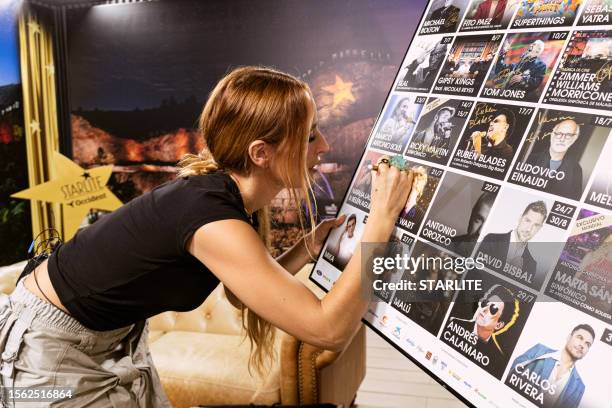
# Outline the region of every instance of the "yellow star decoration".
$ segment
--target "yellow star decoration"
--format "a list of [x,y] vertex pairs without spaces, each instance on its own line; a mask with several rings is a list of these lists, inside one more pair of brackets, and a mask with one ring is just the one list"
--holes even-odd
[[47,72],[48,75],[53,76],[55,72],[55,69],[53,64],[48,64],[45,68]]
[[344,82],[341,77],[335,74],[335,84],[321,87],[322,89],[333,94],[333,103],[332,108],[336,108],[339,104],[346,100],[350,102],[355,102],[356,99],[352,93],[353,82]]
[[113,165],[101,166],[85,170],[68,158],[54,151],[53,162],[58,176],[52,180],[13,194],[11,197],[64,204],[64,241],[70,239],[76,232],[79,226],[90,209],[96,209],[112,211],[120,207],[122,203],[106,186],[112,171]]
[[39,123],[35,120],[32,120],[30,123],[30,127],[31,131],[32,134],[36,133],[40,131],[40,127]]
[[40,28],[39,24],[38,24],[34,22],[29,22],[28,25],[30,29],[33,34],[38,33],[40,33]]

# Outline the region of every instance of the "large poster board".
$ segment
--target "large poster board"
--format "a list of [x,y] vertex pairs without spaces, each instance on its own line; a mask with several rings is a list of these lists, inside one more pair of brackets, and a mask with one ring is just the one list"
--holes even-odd
[[445,267],[420,268],[410,273],[397,268],[381,275],[384,283],[419,279],[466,281],[478,277],[483,286],[480,298],[466,302],[457,290],[433,301],[416,301],[399,289],[375,290],[364,322],[468,405],[479,407],[580,407],[589,408],[612,407],[612,381],[607,373],[612,356],[612,48],[612,0],[430,0],[376,122],[339,213],[348,215],[346,224],[331,233],[310,277],[324,290],[331,290],[358,244],[369,213],[371,178],[367,167],[383,155],[401,155],[422,175],[419,194],[410,197],[398,220],[387,251],[414,257],[435,255],[443,260],[469,256],[483,260],[483,269],[464,272]]

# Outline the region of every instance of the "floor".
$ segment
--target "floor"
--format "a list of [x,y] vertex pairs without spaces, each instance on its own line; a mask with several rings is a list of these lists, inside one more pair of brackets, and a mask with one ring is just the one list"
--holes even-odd
[[459,401],[450,393],[432,379],[423,371],[367,327],[367,369],[365,378],[357,394],[356,402],[357,408],[465,408],[464,404]]

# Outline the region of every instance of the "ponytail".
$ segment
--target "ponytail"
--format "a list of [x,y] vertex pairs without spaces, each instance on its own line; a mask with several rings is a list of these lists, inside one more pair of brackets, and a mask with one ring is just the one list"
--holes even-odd
[[178,163],[179,168],[178,177],[194,176],[208,174],[216,171],[220,168],[206,147],[197,154],[185,154]]

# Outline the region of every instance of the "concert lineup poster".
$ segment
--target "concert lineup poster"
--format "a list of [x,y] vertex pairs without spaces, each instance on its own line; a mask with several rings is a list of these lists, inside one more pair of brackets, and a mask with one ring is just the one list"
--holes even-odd
[[343,271],[360,242],[367,219],[367,216],[360,211],[354,209],[349,206],[345,206],[339,215],[346,215],[346,219],[342,225],[332,230],[327,241],[326,247],[323,253],[323,258],[339,270]]
[[[411,255],[412,248],[415,242],[415,238],[401,230],[395,229],[385,249],[386,249],[384,256],[387,257],[394,257],[398,255],[402,257]],[[387,269],[381,274],[374,279],[378,279],[384,283],[395,283],[399,281],[404,272],[404,268],[399,265],[400,267],[391,269]],[[384,288],[378,290],[373,288],[374,300],[379,299],[385,302],[390,302],[393,292]]]
[[498,379],[502,378],[506,366],[535,301],[534,295],[484,271],[472,270],[465,274],[465,280],[482,280],[482,291],[466,290],[459,292],[441,332],[440,339],[464,356],[470,361]]
[[406,165],[414,170],[414,175],[411,192],[404,208],[400,213],[399,217],[395,225],[411,233],[416,234],[423,220],[425,213],[431,202],[441,178],[444,174],[444,170],[432,167],[409,162]]
[[511,28],[522,28],[529,29],[545,27],[551,27],[572,26],[581,4],[581,0],[523,0],[519,6]]
[[[533,306],[529,319],[524,328],[510,360],[504,384],[538,407],[547,408],[601,408],[605,406],[604,401],[612,401],[612,387],[610,387],[610,376],[605,373],[607,366],[605,362],[612,361],[612,326],[556,302],[539,301]],[[554,368],[559,360],[569,363],[566,371],[561,373]]]
[[591,315],[609,324],[612,322],[612,216],[582,209],[550,279],[546,291],[547,295],[563,302],[583,312]]
[[392,153],[401,154],[405,147],[409,137],[412,133],[426,99],[426,97],[409,94],[394,94],[390,98],[371,143],[371,147],[388,151]]
[[568,36],[568,32],[536,32],[532,33],[508,34],[502,47],[502,51],[498,54],[482,92],[480,96],[532,102],[537,102],[542,94],[551,72]]
[[467,119],[474,102],[443,98],[429,98],[421,113],[421,117],[404,154],[408,156],[423,159],[438,164],[446,164]]
[[488,217],[500,187],[499,185],[450,172],[447,172],[438,190],[420,234],[422,238],[461,256],[470,256],[476,242],[480,235],[483,226]]
[[420,30],[419,34],[428,34],[451,33],[456,31],[463,16],[466,10],[469,0],[434,0],[431,4],[429,10]]
[[570,40],[545,96],[543,102],[548,103],[599,109],[610,110],[612,106],[612,91],[611,87],[612,65],[612,30],[597,30],[595,31],[574,31]]
[[[404,290],[395,292],[391,303],[392,307],[435,336],[437,336],[454,294],[452,290],[420,290],[417,292]],[[441,259],[439,263],[428,265],[424,264],[415,270],[404,270],[403,280],[415,282],[416,286],[422,280],[437,281],[461,280],[461,275],[452,268],[448,268],[449,263],[444,261],[453,257],[446,252],[418,240],[411,254],[413,258],[421,257],[425,259]]]
[[530,129],[508,181],[512,183],[564,197],[576,200],[580,199],[610,132],[612,125],[612,118],[602,115],[545,109],[538,111]]
[[401,66],[395,91],[429,92],[434,81],[442,64],[445,60],[447,52],[453,39],[453,36],[428,36],[424,37],[418,37],[414,39],[404,61]]
[[435,83],[432,92],[435,93],[468,96],[476,96],[500,44],[503,34],[491,34],[489,35],[463,36],[457,37],[450,51]]
[[501,0],[497,1],[489,0],[473,0],[464,18],[460,31],[493,30],[499,30],[507,28],[516,10],[518,3],[516,0]]
[[[610,176],[612,159],[612,142],[609,141],[601,154],[591,186],[585,200],[586,203],[610,210],[612,210],[612,177]],[[610,136],[607,139],[612,140]]]
[[535,109],[530,107],[483,102],[478,102],[475,107],[470,117],[451,162],[450,166],[497,179],[503,179],[509,167],[526,130],[528,124]]
[[497,198],[495,207],[482,233],[483,237],[475,256],[481,259],[485,267],[536,290],[540,289],[547,275],[557,261],[564,244],[564,239],[576,210],[575,206],[531,193],[511,188],[503,188]]
[[612,12],[612,0],[589,0],[584,4],[582,13],[578,25],[599,25],[610,24]]
[[375,165],[383,154],[373,151],[368,151],[362,161],[358,171],[357,176],[347,199],[347,203],[363,210],[369,213],[371,196],[372,170],[368,167],[371,165]]

